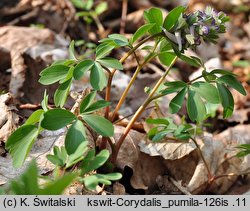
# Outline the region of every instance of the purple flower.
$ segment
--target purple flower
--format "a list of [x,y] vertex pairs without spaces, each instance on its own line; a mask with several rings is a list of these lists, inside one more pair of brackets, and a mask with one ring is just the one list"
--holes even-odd
[[202,26],[201,30],[203,35],[208,35],[210,30],[209,31],[209,27],[207,26]]

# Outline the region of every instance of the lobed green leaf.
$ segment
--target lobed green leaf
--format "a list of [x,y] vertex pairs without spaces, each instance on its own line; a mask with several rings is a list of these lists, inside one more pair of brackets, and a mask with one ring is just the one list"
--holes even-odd
[[151,24],[155,24],[150,30],[149,28],[149,33],[152,34],[156,34],[162,31],[161,27],[163,23],[163,16],[162,11],[158,8],[151,8],[149,9],[144,11],[144,19],[145,19],[147,23]]
[[124,46],[128,46],[129,44],[128,40],[124,35],[118,34],[111,34],[107,36],[114,41],[117,45],[121,47]]
[[68,158],[67,163],[65,168],[68,168],[79,162],[84,159],[84,155],[88,150],[88,143],[89,142],[85,141],[81,143],[77,148],[74,153],[70,154]]
[[188,93],[187,106],[187,111],[189,116],[192,121],[202,122],[206,117],[206,110],[204,102],[202,100],[198,94],[194,91],[190,89],[189,89]]
[[75,152],[80,145],[84,142],[87,141],[86,135],[85,128],[83,124],[80,120],[75,120],[77,121],[74,121],[68,130],[68,131],[65,138],[65,148],[67,152],[68,155],[75,153]]
[[16,168],[21,167],[25,160],[35,140],[38,135],[38,131],[39,132],[37,127],[33,125],[24,125],[20,127],[15,131],[15,132],[11,134],[6,143],[6,149],[9,150],[9,151],[13,158],[13,166]]
[[158,57],[161,63],[167,66],[170,66],[173,61],[175,60],[176,56],[174,52],[170,52],[166,51],[164,52],[160,52],[158,55]]
[[72,60],[77,60],[75,56],[75,50],[74,46],[75,48],[75,44],[74,40],[72,40],[69,47],[69,59]]
[[104,66],[104,67],[117,69],[119,70],[123,70],[123,66],[122,66],[121,62],[118,62],[120,61],[114,58],[109,57],[105,57],[97,60],[100,64]]
[[104,100],[100,100],[96,102],[91,105],[86,109],[85,110],[84,109],[82,113],[86,113],[93,112],[102,108],[104,108],[110,105],[111,103]]
[[82,79],[81,78],[84,74],[86,72],[91,69],[94,64],[95,63],[91,60],[85,60],[80,62],[75,66],[73,75],[76,80]]
[[99,15],[103,13],[103,12],[107,10],[108,7],[107,2],[102,2],[98,4],[95,9],[96,14]]
[[99,45],[98,45],[96,49],[96,59],[99,59],[104,57],[110,53],[115,47],[116,46],[105,44],[107,43],[103,43]]
[[143,36],[147,33],[148,33],[151,28],[156,24],[154,23],[148,23],[150,24],[146,24],[137,29],[137,30],[131,38],[130,43],[132,44],[137,41],[137,40]]
[[218,78],[217,81],[220,83],[224,83],[233,88],[239,92],[243,95],[246,96],[247,93],[246,92],[244,88],[238,80],[233,76],[228,74],[229,75],[224,75]]
[[60,85],[56,91],[54,97],[54,102],[56,107],[60,107],[62,108],[66,102],[70,89],[72,83],[72,79],[69,79],[69,80],[61,84]]
[[82,162],[81,166],[82,172],[80,173],[84,174],[88,173],[101,167],[108,159],[110,154],[108,150],[103,150],[100,152],[95,156],[93,156],[93,150],[88,156],[87,154],[87,159],[84,159]]
[[39,109],[35,111],[34,111],[25,122],[24,126],[25,125],[33,125],[39,122],[42,115],[43,115],[44,111],[43,109]]
[[225,85],[218,83],[217,84],[217,85],[221,101],[223,108],[224,108],[223,115],[224,118],[228,118],[228,117],[232,116],[234,108],[234,101],[233,97],[231,93],[227,88]]
[[80,113],[83,113],[93,102],[96,96],[97,91],[96,93],[96,91],[93,91],[91,92],[87,95],[86,96],[82,101],[80,105]]
[[218,104],[220,103],[220,99],[217,88],[213,85],[207,82],[198,81],[198,82],[193,83],[191,86],[192,90],[194,90],[196,92],[209,103]]
[[91,69],[90,80],[90,82],[92,86],[95,90],[99,90],[101,91],[106,87],[107,83],[107,81],[106,74],[105,74],[103,69],[99,63],[95,62]]
[[82,117],[85,122],[94,130],[99,134],[105,137],[110,137],[114,135],[114,127],[112,123],[106,119],[100,116],[91,114],[83,114]]
[[165,29],[169,31],[174,27],[178,20],[180,16],[186,9],[186,8],[182,6],[179,6],[175,8],[169,12],[164,21],[163,26]]
[[166,86],[168,87],[160,92],[165,95],[180,91],[182,89],[185,87],[187,87],[187,84],[185,82],[181,81],[174,81],[172,82],[167,82],[163,84]]
[[39,80],[40,83],[44,85],[49,85],[59,81],[63,79],[67,76],[69,69],[69,67],[64,65],[54,65],[49,67],[48,67],[41,72],[40,75],[41,76]]
[[169,108],[169,112],[173,114],[178,112],[181,108],[183,104],[187,90],[186,87],[184,88],[170,101]]
[[69,124],[74,120],[76,119],[76,116],[74,114],[69,111],[64,109],[57,108],[55,109],[51,109],[44,113],[44,117],[41,123],[41,126],[46,129],[51,130],[57,130],[64,127]]

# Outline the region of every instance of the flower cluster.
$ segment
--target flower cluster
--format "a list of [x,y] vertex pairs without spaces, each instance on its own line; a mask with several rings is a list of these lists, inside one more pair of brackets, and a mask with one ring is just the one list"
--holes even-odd
[[201,41],[215,43],[218,38],[220,33],[225,33],[225,22],[229,21],[229,17],[225,13],[221,12],[216,12],[212,7],[208,7],[203,11],[198,11],[193,13],[181,15],[175,25],[169,32],[163,29],[167,37],[178,45],[180,51],[186,49],[190,47],[194,47],[200,45]]

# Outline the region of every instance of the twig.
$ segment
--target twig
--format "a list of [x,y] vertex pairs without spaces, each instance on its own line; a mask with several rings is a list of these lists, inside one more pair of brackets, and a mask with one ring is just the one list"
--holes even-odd
[[208,181],[211,181],[213,177],[212,173],[211,172],[205,159],[200,148],[200,147],[195,139],[191,137],[192,142],[193,141],[197,148],[201,157],[201,159],[202,159],[205,166],[207,170],[208,174]]
[[122,0],[122,12],[120,26],[120,34],[124,34],[125,32],[125,28],[127,16],[128,2],[128,0]]

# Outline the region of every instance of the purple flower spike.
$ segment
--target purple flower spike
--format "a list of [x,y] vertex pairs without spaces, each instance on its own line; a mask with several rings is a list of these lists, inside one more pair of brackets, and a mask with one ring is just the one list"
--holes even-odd
[[[167,30],[163,28],[164,32],[169,39],[176,44],[178,44],[179,51],[184,50],[190,47],[195,47],[201,44],[201,41],[215,43],[221,33],[225,33],[226,29],[225,23],[230,20],[225,13],[215,11],[212,7],[208,7],[203,11],[198,11],[191,13],[187,14],[183,14],[182,18],[185,20],[180,23],[179,20],[171,31],[167,31]],[[175,32],[174,29],[179,29]]]

